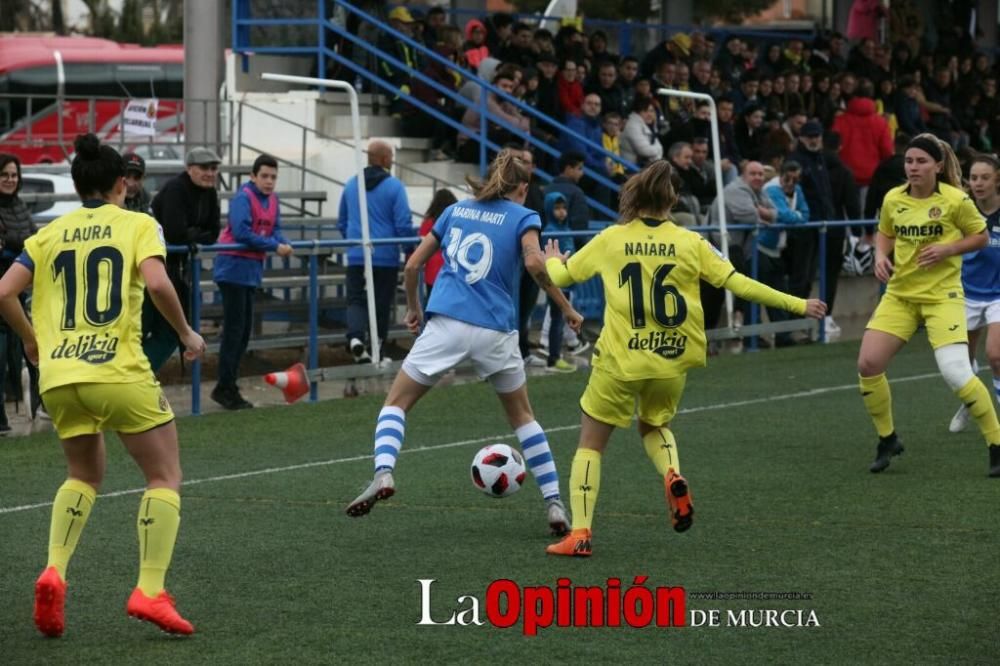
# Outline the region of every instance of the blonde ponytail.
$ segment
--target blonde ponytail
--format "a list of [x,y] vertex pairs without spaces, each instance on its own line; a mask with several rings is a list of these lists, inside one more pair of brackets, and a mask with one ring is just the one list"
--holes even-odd
[[504,149],[496,157],[489,168],[485,181],[467,175],[466,180],[475,195],[476,201],[490,201],[502,198],[515,190],[522,184],[530,181],[530,171],[519,155],[519,151]]

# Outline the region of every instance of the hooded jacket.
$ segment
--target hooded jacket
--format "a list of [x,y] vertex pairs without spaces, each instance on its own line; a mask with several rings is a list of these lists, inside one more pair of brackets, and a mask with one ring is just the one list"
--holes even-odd
[[[364,169],[370,239],[399,237],[404,238],[415,235],[407,196],[403,183],[381,167],[369,166]],[[360,211],[358,199],[358,177],[354,176],[346,182],[340,201],[338,215],[338,228],[344,239],[362,239]],[[400,261],[400,246],[395,244],[374,246],[372,252],[372,266],[398,268]],[[355,245],[347,251],[347,262],[349,266],[363,265],[363,248]]]
[[846,112],[835,117],[831,130],[840,134],[842,141],[839,156],[854,175],[856,183],[860,186],[867,186],[870,182],[873,174],[879,163],[893,155],[893,141],[887,122],[877,113],[874,101],[863,97],[854,97],[848,102]]
[[466,24],[464,32],[466,41],[463,47],[464,54],[469,65],[473,70],[477,70],[481,62],[491,54],[485,41],[477,47],[472,40],[472,34],[475,28],[482,29],[485,35],[486,28],[482,21],[475,19],[471,19]]
[[[559,232],[570,231],[569,220],[568,202],[567,198],[562,192],[556,191],[552,191],[545,195],[544,203],[545,221],[544,228],[545,232]],[[561,236],[556,238],[559,245],[560,252],[570,252],[574,251],[575,247],[572,236]],[[553,213],[555,207],[557,203],[561,203],[567,207],[567,216],[561,221],[556,220]]]

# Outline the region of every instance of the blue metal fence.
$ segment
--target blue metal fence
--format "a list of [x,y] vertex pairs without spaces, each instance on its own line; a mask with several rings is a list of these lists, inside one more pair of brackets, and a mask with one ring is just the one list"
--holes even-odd
[[[299,256],[308,256],[309,285],[308,290],[308,370],[319,368],[319,303],[320,299],[319,272],[319,256],[333,249],[344,249],[362,244],[361,240],[332,240],[294,241],[290,243]],[[827,289],[825,276],[827,232],[829,228],[873,224],[874,220],[846,220],[793,225],[770,225],[774,228],[796,229],[813,228],[819,231],[819,298],[825,300]],[[604,301],[602,285],[598,277],[578,286],[575,296],[577,309],[588,319],[599,319],[603,314]],[[200,285],[202,253],[213,253],[221,250],[248,249],[238,244],[203,245],[190,259],[190,274],[194,285]],[[201,362],[196,360],[192,365],[191,380],[192,384],[191,411],[196,415],[201,413]],[[192,288],[190,322],[197,331],[201,324],[202,302],[200,288]],[[752,277],[756,277],[757,254],[756,231],[760,228],[750,225],[730,225],[729,229],[734,231],[749,230],[754,232],[752,264]],[[371,245],[402,245],[419,243],[421,238],[372,238]],[[562,236],[597,235],[599,230],[544,233],[542,238],[554,238]],[[187,253],[191,250],[186,246],[169,246],[168,253]],[[315,402],[318,398],[317,382],[312,380],[309,400]],[[689,228],[699,232],[717,231],[717,227],[701,226]],[[758,312],[756,304],[752,310],[751,325],[758,322]],[[825,326],[821,319],[819,330],[820,341],[825,340]]]

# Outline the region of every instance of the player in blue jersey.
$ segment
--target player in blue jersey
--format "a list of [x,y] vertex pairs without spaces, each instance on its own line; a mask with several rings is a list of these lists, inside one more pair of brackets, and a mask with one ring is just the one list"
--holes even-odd
[[[964,255],[962,265],[962,282],[965,295],[965,307],[968,329],[968,347],[974,370],[978,371],[975,360],[977,347],[984,328],[986,329],[986,353],[992,372],[994,390],[1000,401],[1000,161],[995,156],[982,154],[977,156],[971,164],[969,178],[970,192],[980,212],[985,216],[990,238],[987,247]],[[963,404],[950,422],[949,430],[954,433],[964,431],[970,419],[969,409]]]
[[441,247],[445,260],[427,306],[427,321],[389,391],[375,427],[374,446],[375,477],[369,485],[346,509],[348,516],[365,516],[377,501],[387,499],[395,493],[393,471],[403,442],[406,415],[446,371],[468,360],[479,375],[491,383],[518,438],[525,459],[545,498],[548,522],[554,534],[567,534],[570,524],[559,493],[558,473],[544,432],[535,419],[528,397],[523,362],[519,349],[516,303],[522,256],[525,268],[563,312],[569,325],[578,332],[583,320],[547,275],[539,240],[541,224],[538,214],[523,206],[531,173],[516,151],[502,150],[491,166],[485,183],[471,182],[476,199],[459,202],[446,209],[406,264],[404,276],[407,298],[406,324],[413,333],[419,332],[425,320],[417,291],[419,270]]

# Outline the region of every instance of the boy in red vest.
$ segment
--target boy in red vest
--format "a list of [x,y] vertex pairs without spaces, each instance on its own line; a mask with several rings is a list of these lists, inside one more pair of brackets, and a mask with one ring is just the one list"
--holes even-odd
[[244,184],[230,203],[227,225],[217,241],[221,244],[242,244],[248,249],[223,251],[217,254],[214,263],[213,278],[221,292],[223,304],[223,324],[219,355],[217,384],[210,395],[212,399],[226,409],[233,410],[250,408],[254,406],[242,397],[237,386],[237,381],[240,361],[247,347],[253,323],[253,306],[254,292],[262,283],[264,259],[267,251],[275,251],[281,258],[291,255],[294,251],[281,233],[278,197],[274,194],[277,178],[277,160],[270,155],[262,154],[253,163],[250,183]]

